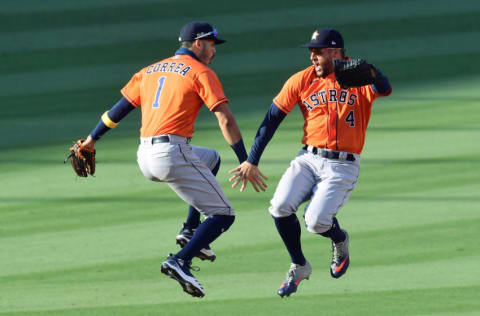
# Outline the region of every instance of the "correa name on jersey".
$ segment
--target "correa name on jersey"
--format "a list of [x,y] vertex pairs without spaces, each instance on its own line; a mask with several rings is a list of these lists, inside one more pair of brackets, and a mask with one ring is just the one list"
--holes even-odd
[[[327,90],[322,90],[318,92],[312,94],[307,98],[308,100],[301,100],[306,107],[308,111],[312,111],[315,108],[320,105],[326,104],[328,98],[328,102],[337,102],[341,104],[347,104],[350,106],[354,106],[357,99],[357,95],[351,92],[344,90],[339,91],[335,89],[331,89]],[[309,99],[312,103],[311,105],[308,101]]]
[[182,76],[185,77],[188,72],[190,71],[191,67],[182,63],[170,62],[161,62],[156,64],[148,66],[145,74],[149,74],[157,72],[168,72],[177,73]]

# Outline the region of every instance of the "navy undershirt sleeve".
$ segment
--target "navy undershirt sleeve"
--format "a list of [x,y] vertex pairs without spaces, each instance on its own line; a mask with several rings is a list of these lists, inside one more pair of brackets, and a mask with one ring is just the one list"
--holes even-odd
[[[118,123],[122,119],[135,108],[126,98],[122,97],[108,112],[108,116],[113,122]],[[93,139],[97,140],[107,132],[111,129],[105,125],[101,119],[90,135]]]
[[272,104],[269,109],[263,121],[258,130],[247,161],[255,165],[258,165],[261,156],[266,146],[273,136],[278,127],[283,120],[287,115],[282,111],[274,104]]
[[135,108],[124,96],[108,111],[108,115],[111,120],[117,123],[133,110]]
[[386,94],[391,90],[391,86],[387,77],[382,74],[379,69],[375,67],[375,70],[379,79],[379,80],[372,85],[373,90],[377,93],[380,94]]

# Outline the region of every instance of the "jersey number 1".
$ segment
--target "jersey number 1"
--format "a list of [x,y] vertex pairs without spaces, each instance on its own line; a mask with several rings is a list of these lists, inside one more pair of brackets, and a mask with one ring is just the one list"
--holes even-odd
[[152,105],[152,108],[158,108],[159,106],[159,100],[166,78],[167,77],[163,76],[158,79],[158,88],[156,92],[155,99]]

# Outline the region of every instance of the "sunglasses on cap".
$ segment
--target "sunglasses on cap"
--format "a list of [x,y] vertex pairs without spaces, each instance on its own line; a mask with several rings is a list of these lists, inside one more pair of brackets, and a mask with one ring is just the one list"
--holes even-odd
[[216,29],[213,29],[213,30],[207,33],[199,33],[201,34],[196,36],[198,37],[195,37],[195,40],[204,38],[210,36],[212,36],[216,38],[218,33]]

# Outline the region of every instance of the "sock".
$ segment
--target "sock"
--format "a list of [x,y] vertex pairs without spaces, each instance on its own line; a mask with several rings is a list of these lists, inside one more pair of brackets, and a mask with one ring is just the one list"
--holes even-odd
[[[200,224],[200,212],[190,205],[188,211],[187,219],[186,220],[185,225],[191,229],[196,229]],[[212,173],[215,177],[220,167],[220,162],[221,164],[220,156],[219,159],[217,163],[213,169],[212,168]]]
[[187,219],[186,220],[185,225],[189,227],[191,229],[196,229],[200,224],[200,212],[190,205],[188,211]]
[[215,240],[233,224],[235,216],[221,215],[216,215],[207,218],[196,230],[191,240],[175,255],[176,257],[184,260],[189,261],[202,249],[209,245],[209,244]]
[[301,234],[301,229],[300,224],[296,215],[292,214],[287,217],[280,217],[278,218],[274,217],[275,224],[280,235],[290,255],[292,263],[303,265],[306,265],[306,260],[303,254],[301,247],[301,242],[300,238]]
[[334,218],[333,216],[333,222],[331,228],[327,231],[319,234],[325,237],[331,238],[334,243],[337,243],[345,241],[346,237],[345,233],[341,230],[338,221],[335,216]]

